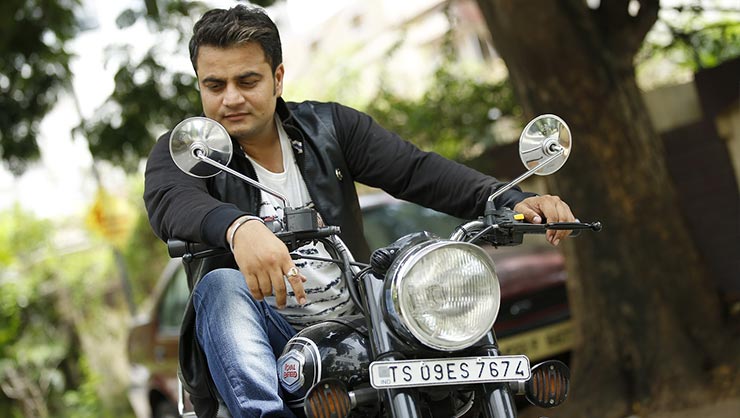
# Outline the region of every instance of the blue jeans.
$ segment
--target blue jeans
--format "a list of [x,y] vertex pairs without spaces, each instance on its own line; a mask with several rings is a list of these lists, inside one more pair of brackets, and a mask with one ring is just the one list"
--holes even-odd
[[276,361],[290,337],[297,332],[285,319],[264,301],[256,301],[249,291],[242,273],[233,269],[218,269],[206,274],[195,287],[193,301],[196,313],[196,332],[198,340],[205,353],[212,377],[221,396],[233,417],[294,417],[292,413],[281,397]]

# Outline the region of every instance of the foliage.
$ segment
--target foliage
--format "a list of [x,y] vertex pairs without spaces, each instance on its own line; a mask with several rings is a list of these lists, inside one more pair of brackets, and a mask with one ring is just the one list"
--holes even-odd
[[155,57],[155,47],[138,63],[128,62],[118,70],[115,76],[115,90],[104,105],[97,111],[93,120],[86,123],[81,127],[85,133],[91,153],[97,158],[109,161],[130,171],[138,168],[141,157],[147,155],[153,144],[155,132],[162,132],[174,126],[182,119],[200,113],[199,98],[194,76],[181,73],[172,74]]
[[474,157],[474,153],[509,138],[502,138],[493,127],[494,121],[503,116],[520,117],[521,112],[513,96],[512,90],[507,81],[495,82],[478,81],[452,72],[449,67],[443,66],[436,71],[427,91],[418,99],[400,97],[392,92],[382,89],[370,103],[366,111],[374,117],[381,125],[424,148],[431,149],[449,158],[464,159]]
[[111,260],[109,251],[102,247],[77,250],[61,247],[57,244],[64,234],[55,236],[49,232],[55,229],[50,221],[37,220],[16,208],[0,215],[0,344],[0,406],[11,416],[58,417],[107,416],[97,382],[102,378],[89,365],[90,358],[85,347],[93,345],[102,350],[101,345],[89,342],[88,334],[95,326],[94,321],[106,311],[103,295],[108,292]]
[[0,52],[3,58],[0,62],[0,156],[9,170],[16,174],[23,172],[28,162],[39,157],[37,138],[41,121],[54,105],[60,92],[70,85],[71,76],[68,65],[71,58],[64,45],[77,34],[77,21],[74,14],[79,4],[79,0],[54,1],[50,0],[5,0],[0,5]]
[[[158,57],[172,55],[160,43],[150,48],[141,60],[136,60],[130,52],[131,46],[120,46],[110,49],[124,59],[115,76],[115,90],[91,121],[86,122],[80,127],[87,137],[91,153],[97,158],[109,161],[131,172],[137,170],[141,158],[148,155],[156,135],[173,127],[184,118],[201,113],[200,100],[197,88],[197,79],[191,74],[172,70]],[[162,37],[164,33],[176,33],[178,38],[175,47],[186,49],[193,22],[208,8],[204,2],[177,0],[169,1],[145,0],[136,6],[126,10],[119,15],[116,22],[120,29],[128,28],[141,20],[146,21],[153,36]],[[263,6],[272,5],[273,0],[251,2]]]
[[[505,129],[496,129],[496,124],[521,119],[521,110],[514,97],[513,90],[507,79],[500,81],[490,81],[480,76],[480,70],[474,75],[468,74],[457,61],[452,41],[454,23],[450,19],[450,29],[445,35],[442,45],[442,59],[422,96],[417,98],[406,98],[386,89],[387,83],[381,82],[381,88],[365,110],[386,128],[426,149],[431,149],[449,158],[461,160],[473,158],[487,147],[510,140]],[[387,54],[392,55],[399,45],[395,45]]]
[[310,68],[305,68],[296,80],[292,81],[284,90],[283,97],[289,101],[315,100],[322,101],[335,101],[351,107],[360,108],[367,106],[368,86],[363,81],[364,68],[360,68],[347,57],[358,53],[360,46],[357,42],[336,48],[320,50],[314,54]]
[[[151,47],[141,59],[135,59],[131,53],[132,45],[121,45],[110,48],[109,52],[123,60],[115,76],[115,88],[113,93],[98,110],[93,118],[79,127],[86,134],[91,153],[97,158],[107,160],[130,171],[136,170],[142,157],[148,154],[156,135],[173,127],[184,118],[201,113],[196,79],[193,75],[171,70],[159,57],[168,55],[164,45],[158,44]],[[141,18],[146,20],[153,35],[161,38],[165,32],[178,34],[177,46],[183,47],[195,17],[201,14],[205,7],[201,2],[175,1],[168,2],[161,14],[156,1],[148,1],[139,8],[127,9],[118,16],[117,25],[122,29],[132,26]]]
[[143,194],[143,185],[139,181],[135,186],[132,186],[130,194],[137,197],[136,201],[138,205],[137,212],[141,214],[136,221],[132,233],[123,253],[125,264],[130,281],[135,304],[139,306],[151,292],[155,285],[160,273],[170,260],[165,247],[160,239],[154,234],[146,216],[142,199],[138,197]]
[[698,3],[693,6],[681,6],[661,10],[658,21],[653,31],[646,39],[636,59],[639,66],[662,60],[666,60],[693,73],[703,69],[711,68],[740,55],[740,9],[715,9]]

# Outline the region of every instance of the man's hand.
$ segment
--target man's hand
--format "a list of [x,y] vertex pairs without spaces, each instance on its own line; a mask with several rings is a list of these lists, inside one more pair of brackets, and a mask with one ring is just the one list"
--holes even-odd
[[[576,220],[568,205],[556,196],[544,195],[542,196],[536,196],[527,198],[517,204],[513,209],[517,212],[523,214],[526,220],[531,223],[538,224],[542,223],[544,218],[548,222],[575,222]],[[548,230],[546,233],[547,240],[553,245],[557,246],[561,239],[569,235],[571,231],[565,230]]]
[[[297,302],[302,305],[306,303],[306,296],[303,284],[306,279],[298,271],[294,264],[284,243],[279,239],[261,222],[251,219],[239,227],[233,237],[232,246],[236,262],[245,278],[247,286],[255,299],[261,300],[266,296],[275,295],[278,308],[284,308],[287,300],[287,293],[285,281],[286,276],[294,292]],[[237,221],[227,231],[226,235],[230,237]]]

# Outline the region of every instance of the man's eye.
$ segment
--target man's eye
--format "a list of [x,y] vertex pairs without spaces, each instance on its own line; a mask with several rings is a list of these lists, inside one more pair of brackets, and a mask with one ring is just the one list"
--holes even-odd
[[245,80],[240,82],[240,85],[247,87],[253,87],[255,86],[257,82],[253,80]]
[[209,91],[217,91],[221,89],[223,85],[219,84],[207,84],[206,87]]

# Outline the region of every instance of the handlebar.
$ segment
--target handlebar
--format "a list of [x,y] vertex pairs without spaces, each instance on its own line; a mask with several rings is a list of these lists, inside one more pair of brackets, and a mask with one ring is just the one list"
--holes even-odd
[[167,239],[167,245],[168,253],[171,258],[176,258],[189,256],[192,258],[197,255],[195,258],[202,258],[214,255],[225,254],[228,250],[221,248],[214,248],[202,243],[184,241],[177,239]]
[[336,226],[328,226],[324,227],[321,227],[315,230],[301,231],[294,232],[290,231],[283,231],[275,233],[276,237],[285,243],[289,250],[289,251],[293,251],[308,242],[328,237],[332,235],[338,235],[340,232],[340,227]]
[[482,218],[469,222],[458,227],[451,236],[451,240],[474,242],[481,238],[496,246],[514,246],[522,243],[524,234],[536,233],[543,234],[548,230],[568,230],[575,231],[570,235],[574,237],[584,230],[589,230],[597,232],[602,229],[602,224],[598,222],[587,223],[578,221],[574,222],[555,222],[540,224],[533,224],[515,220],[511,216],[491,217],[487,221]]
[[[229,250],[222,248],[215,248],[203,243],[182,241],[178,239],[169,239],[167,242],[168,253],[171,258],[176,258],[181,257],[187,260],[202,258],[211,256],[227,254]],[[328,237],[332,235],[338,235],[340,232],[340,228],[336,226],[329,226],[319,228],[315,230],[294,232],[288,231],[275,232],[275,236],[285,243],[289,251],[293,251],[307,242]]]

